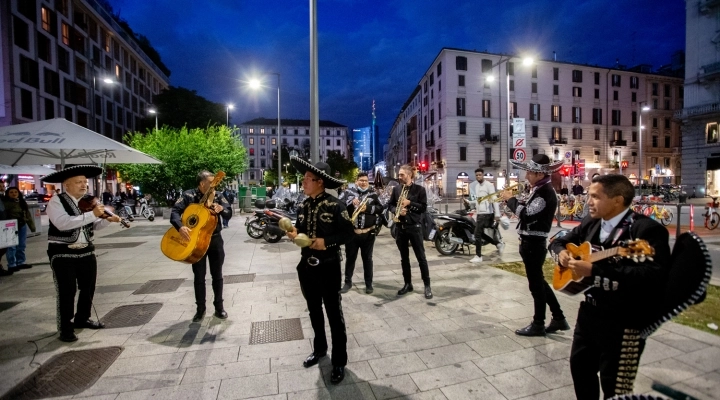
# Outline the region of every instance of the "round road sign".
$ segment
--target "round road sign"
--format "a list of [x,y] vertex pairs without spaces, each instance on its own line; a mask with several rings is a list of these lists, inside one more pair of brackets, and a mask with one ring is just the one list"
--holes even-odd
[[521,149],[517,148],[519,149],[514,149],[513,154],[513,159],[516,161],[521,161],[519,162],[525,161],[526,157],[526,151],[523,149]]

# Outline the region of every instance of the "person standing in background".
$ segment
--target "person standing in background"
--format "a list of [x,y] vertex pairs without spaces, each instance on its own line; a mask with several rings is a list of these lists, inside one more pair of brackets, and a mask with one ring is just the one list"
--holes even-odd
[[[0,180],[0,220],[5,220],[6,216],[4,204],[5,182]],[[3,268],[0,263],[0,276],[8,276],[13,274],[13,271],[10,271]],[[3,255],[5,255],[7,248],[0,248],[0,261]]]
[[26,264],[26,256],[25,251],[26,247],[27,231],[29,228],[34,233],[36,229],[33,217],[25,200],[17,187],[9,187],[3,200],[5,212],[7,218],[17,220],[18,226],[18,245],[7,249],[6,257],[8,262],[8,271],[16,272],[16,270],[33,268],[31,264]]
[[485,234],[485,228],[492,228],[495,221],[500,221],[500,206],[495,200],[495,196],[486,199],[478,202],[479,199],[486,197],[496,192],[495,186],[491,182],[484,180],[484,170],[478,167],[475,171],[476,181],[471,183],[469,189],[469,193],[471,201],[475,202],[475,207],[477,212],[475,232],[474,232],[476,252],[476,256],[469,261],[473,263],[479,263],[483,261],[482,256],[482,248],[483,236],[487,243],[494,244],[499,252],[503,250],[505,245],[503,242],[499,242]]

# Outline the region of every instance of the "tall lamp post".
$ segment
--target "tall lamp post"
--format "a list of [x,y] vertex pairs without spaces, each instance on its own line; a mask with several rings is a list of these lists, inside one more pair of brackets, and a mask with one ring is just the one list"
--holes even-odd
[[156,115],[155,116],[155,129],[157,132],[158,128],[158,113],[156,109],[148,109],[148,113]]
[[363,172],[364,172],[363,152],[360,152],[360,171]]
[[[278,187],[282,186],[282,162],[281,153],[282,149],[280,139],[280,130],[281,126],[280,111],[280,72],[273,72],[269,75],[277,75],[277,135],[278,157]],[[261,83],[258,79],[254,79],[250,81],[250,87],[253,89],[257,89],[261,87]]]
[[229,111],[232,109],[234,109],[234,105],[232,104],[227,104],[226,109],[226,126],[229,126]]
[[644,176],[643,165],[643,130],[644,128],[642,124],[642,111],[649,111],[650,107],[647,105],[647,101],[642,102],[638,103],[638,123],[639,145],[639,161],[638,165],[639,171],[639,184],[642,189],[642,185]]

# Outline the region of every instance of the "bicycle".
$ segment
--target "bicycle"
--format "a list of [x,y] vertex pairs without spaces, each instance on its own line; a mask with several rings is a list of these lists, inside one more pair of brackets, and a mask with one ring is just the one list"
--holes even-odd
[[558,204],[559,210],[556,217],[559,222],[566,220],[569,216],[574,216],[579,219],[583,219],[581,218],[584,217],[586,211],[584,206],[584,202],[581,195],[573,197],[574,196],[563,196]]
[[654,219],[659,219],[664,226],[668,226],[672,222],[674,215],[672,211],[666,209],[664,205],[659,209],[657,204],[652,204],[647,206],[644,210],[644,215]]
[[718,203],[717,201],[718,197],[711,197],[712,202],[706,204],[704,218],[705,216],[705,227],[710,230],[717,228],[720,223],[720,214],[716,211],[715,211],[718,207]]

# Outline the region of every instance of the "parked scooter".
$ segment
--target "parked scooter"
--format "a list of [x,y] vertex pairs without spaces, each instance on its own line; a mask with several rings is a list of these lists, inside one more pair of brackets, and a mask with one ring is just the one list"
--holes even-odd
[[134,216],[132,212],[131,207],[125,204],[119,196],[115,196],[113,200],[112,205],[114,211],[118,216],[131,222],[134,221]]
[[269,216],[265,215],[264,210],[253,210],[253,217],[247,217],[245,222],[246,230],[249,236],[255,239],[259,239],[263,237],[265,228],[269,220]]
[[[435,246],[439,253],[446,255],[451,255],[455,253],[460,246],[462,246],[462,252],[467,245],[468,254],[470,251],[469,246],[476,244],[474,234],[476,226],[476,222],[474,212],[469,212],[470,206],[467,200],[463,199],[465,206],[465,210],[457,210],[453,213],[447,214],[442,214],[435,217],[437,220],[448,221],[438,227],[438,232],[435,237]],[[496,241],[501,241],[502,238],[496,222],[493,228]],[[485,242],[483,239],[482,243],[484,246]]]
[[143,196],[138,199],[139,209],[136,208],[138,212],[137,216],[142,216],[150,221],[154,221],[155,217],[155,213],[153,208],[148,205],[147,196]]

